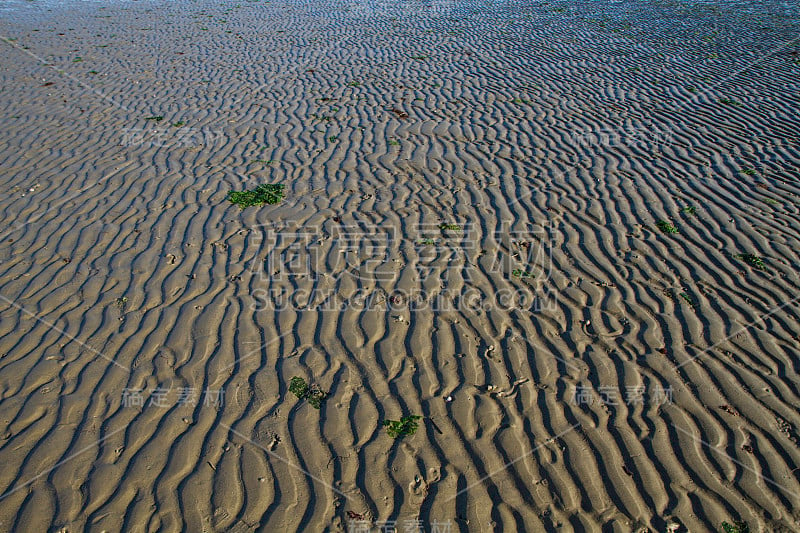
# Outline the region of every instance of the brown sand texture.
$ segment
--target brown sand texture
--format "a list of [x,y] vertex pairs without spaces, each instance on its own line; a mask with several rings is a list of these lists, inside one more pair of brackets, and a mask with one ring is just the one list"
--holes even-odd
[[[507,531],[712,532],[800,531],[800,322],[800,90],[800,9],[796,1],[598,0],[517,1],[243,0],[5,0],[0,12],[0,532]],[[282,184],[278,202],[239,208],[227,193]]]

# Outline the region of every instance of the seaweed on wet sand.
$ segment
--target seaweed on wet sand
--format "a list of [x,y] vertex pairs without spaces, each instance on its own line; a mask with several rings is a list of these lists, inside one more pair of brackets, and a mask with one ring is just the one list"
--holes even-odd
[[419,425],[417,421],[423,417],[416,415],[403,416],[399,421],[387,420],[383,420],[383,426],[387,428],[388,435],[396,439],[408,435],[413,435],[417,430]]
[[747,253],[749,254],[738,254],[734,255],[735,258],[743,261],[758,269],[762,270],[766,270],[766,264],[763,259],[756,255]]
[[679,231],[674,225],[669,222],[665,220],[659,220],[656,225],[658,229],[665,233],[672,234],[678,233]]
[[320,409],[322,404],[328,396],[328,393],[324,392],[316,385],[308,385],[303,378],[296,376],[290,380],[289,391],[293,393],[298,399],[308,401],[309,404],[316,409]]
[[262,206],[266,204],[278,204],[284,197],[284,184],[263,184],[252,190],[238,191],[229,191],[227,199],[232,203],[236,204],[242,209],[252,206]]

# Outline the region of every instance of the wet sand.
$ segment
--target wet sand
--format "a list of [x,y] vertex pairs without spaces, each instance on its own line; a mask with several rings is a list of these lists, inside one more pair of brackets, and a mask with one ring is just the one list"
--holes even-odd
[[[741,519],[754,531],[800,530],[798,342],[800,194],[800,21],[796,2],[376,2],[62,1],[5,2],[0,8],[0,220],[0,531],[343,531],[387,527],[461,531],[716,531]],[[285,185],[281,203],[240,209],[226,195],[268,183]],[[394,439],[382,422],[419,414],[417,432]],[[289,390],[293,376],[328,394],[318,407]]]

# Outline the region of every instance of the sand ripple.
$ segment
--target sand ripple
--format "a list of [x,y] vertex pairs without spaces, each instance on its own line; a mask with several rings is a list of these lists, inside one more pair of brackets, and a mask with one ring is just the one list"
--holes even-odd
[[[778,2],[420,2],[145,2],[8,3],[0,9],[2,118],[0,228],[0,531],[216,531],[348,530],[353,521],[422,520],[427,532],[437,520],[457,530],[664,531],[676,524],[689,531],[717,531],[722,521],[747,520],[753,530],[790,531],[798,527],[798,244],[800,215],[797,14]],[[280,205],[242,211],[226,202],[226,193],[266,182],[285,183],[287,197]],[[293,375],[320,386],[331,395],[318,411],[288,392]],[[418,434],[394,442],[380,424],[407,414],[424,415]],[[662,233],[658,221],[673,223],[679,233]]]

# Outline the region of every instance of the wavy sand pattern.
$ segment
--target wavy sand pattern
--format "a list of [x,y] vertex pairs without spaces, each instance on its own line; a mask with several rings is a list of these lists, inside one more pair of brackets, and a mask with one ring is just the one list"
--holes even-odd
[[[724,521],[746,520],[752,531],[800,530],[798,339],[800,220],[799,7],[796,2],[664,1],[477,2],[215,1],[13,1],[0,7],[0,163],[3,194],[0,207],[0,531],[250,531],[345,530],[395,521],[400,532],[420,521],[423,530],[498,531],[715,531]],[[239,210],[225,194],[262,183],[283,183],[286,197],[279,205]],[[288,391],[294,375],[330,393],[319,411]],[[409,414],[424,415],[416,435],[392,440],[380,423]],[[673,224],[678,233],[661,232],[657,222]]]

